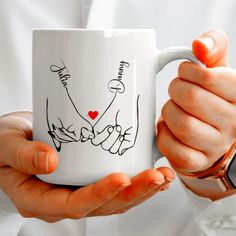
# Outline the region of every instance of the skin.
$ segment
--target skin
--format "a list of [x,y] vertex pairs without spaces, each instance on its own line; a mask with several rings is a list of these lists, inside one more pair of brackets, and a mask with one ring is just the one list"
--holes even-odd
[[[57,168],[58,162],[58,157],[56,151],[51,147],[44,143],[36,141],[32,141],[32,129],[31,124],[23,114],[14,113],[0,119],[0,187],[8,196],[15,205],[21,215],[25,217],[36,218],[41,219],[47,222],[55,222],[66,218],[77,219],[93,216],[100,216],[123,213],[144,201],[160,191],[168,188],[169,184],[175,177],[174,171],[166,167],[161,167],[157,169],[153,169],[147,170],[131,178],[123,173],[114,173],[109,175],[95,183],[81,188],[68,188],[42,182],[33,175],[38,174],[43,174],[52,172]],[[27,118],[31,119],[32,114],[27,114]]]
[[178,77],[173,80],[169,87],[169,93],[170,99],[164,106],[162,110],[162,116],[157,125],[158,131],[158,146],[162,153],[166,156],[173,167],[176,171],[187,172],[195,172],[205,170],[214,164],[220,157],[226,153],[235,141],[236,135],[236,124],[235,120],[236,114],[236,71],[230,68],[227,59],[227,54],[228,42],[225,33],[219,30],[212,30],[200,36],[198,39],[194,40],[192,46],[195,56],[204,63],[207,67],[203,68],[189,62],[184,62],[179,66]]

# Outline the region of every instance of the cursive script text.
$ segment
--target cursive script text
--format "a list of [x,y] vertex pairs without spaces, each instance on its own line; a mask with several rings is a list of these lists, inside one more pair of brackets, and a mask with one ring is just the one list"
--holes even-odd
[[124,70],[124,67],[128,68],[130,67],[130,63],[127,62],[122,60],[121,62],[120,60],[120,64],[119,66],[117,79],[114,79],[110,81],[108,86],[110,91],[113,93],[124,93],[125,89],[125,86],[123,82],[122,82]]
[[64,87],[67,87],[68,78],[69,80],[71,77],[67,68],[63,61],[60,62],[62,62],[62,66],[55,65],[51,65],[50,67],[50,71],[58,74],[60,80]]
[[123,75],[124,71],[124,67],[129,68],[130,67],[130,63],[127,62],[122,60],[121,62],[120,60],[120,63],[118,73],[118,78],[116,79],[121,80],[122,80]]

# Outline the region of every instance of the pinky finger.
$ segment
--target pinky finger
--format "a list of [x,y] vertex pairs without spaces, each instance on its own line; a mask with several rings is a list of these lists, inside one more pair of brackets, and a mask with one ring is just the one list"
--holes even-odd
[[172,166],[177,170],[188,171],[199,171],[204,169],[210,166],[211,165],[208,160],[207,156],[202,152],[194,149],[184,144],[175,137],[168,128],[163,120],[162,120],[158,122],[158,130],[157,145],[159,149],[166,157],[169,161]]

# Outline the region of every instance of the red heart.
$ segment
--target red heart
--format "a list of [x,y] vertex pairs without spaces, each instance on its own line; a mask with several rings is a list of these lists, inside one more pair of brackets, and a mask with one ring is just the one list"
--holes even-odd
[[96,111],[89,111],[88,113],[89,117],[93,120],[96,119],[97,115],[98,117],[98,112]]

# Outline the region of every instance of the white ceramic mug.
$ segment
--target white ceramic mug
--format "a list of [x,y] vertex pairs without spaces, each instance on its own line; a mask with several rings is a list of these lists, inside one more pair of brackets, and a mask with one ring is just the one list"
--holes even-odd
[[33,31],[33,139],[43,141],[49,144],[57,150],[59,158],[59,165],[56,171],[50,174],[37,176],[42,180],[50,183],[72,185],[87,185],[113,172],[124,172],[132,176],[146,169],[153,167],[154,162],[152,157],[153,143],[155,135],[155,101],[156,97],[155,78],[157,73],[168,63],[177,59],[186,59],[196,63],[201,64],[193,55],[190,49],[182,47],[176,47],[162,50],[158,50],[156,46],[156,37],[155,30],[148,29],[114,30],[63,29],[41,29]]

